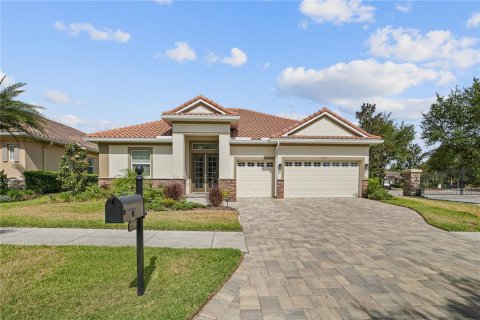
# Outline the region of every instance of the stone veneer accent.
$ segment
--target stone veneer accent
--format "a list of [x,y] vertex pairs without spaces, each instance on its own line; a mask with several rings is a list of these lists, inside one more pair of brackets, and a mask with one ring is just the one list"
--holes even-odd
[[[184,179],[158,179],[152,178],[154,179],[145,178],[145,180],[153,182],[152,183],[152,187],[156,188],[160,187],[172,182],[179,182],[182,186],[183,191],[183,195],[185,195],[185,190],[186,180]],[[116,178],[98,178],[98,183],[100,187],[109,187],[112,185],[112,181]]]
[[218,181],[218,185],[220,189],[225,189],[229,191],[229,195],[230,201],[236,201],[236,180],[234,179],[219,179]]
[[284,197],[284,180],[280,179],[277,179],[277,185],[276,194],[277,192],[276,198],[279,199],[283,199]]
[[368,179],[364,179],[362,180],[361,189],[361,196],[362,198],[366,198],[366,193],[368,185]]
[[420,190],[421,180],[421,176],[422,170],[418,169],[409,169],[407,170],[403,170],[402,172],[402,176],[404,180],[403,195],[406,196],[416,196],[416,193],[419,188]]

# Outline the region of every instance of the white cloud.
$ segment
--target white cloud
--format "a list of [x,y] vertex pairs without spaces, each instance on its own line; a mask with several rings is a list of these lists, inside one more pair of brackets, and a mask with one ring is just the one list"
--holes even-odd
[[246,53],[241,50],[237,48],[232,48],[231,51],[231,56],[229,57],[223,58],[221,61],[222,63],[229,64],[234,67],[238,67],[242,65],[247,62],[248,59]]
[[[176,42],[175,44],[175,48],[166,50],[164,54],[168,59],[173,60],[178,62],[182,62],[190,60],[196,60],[197,57],[195,51],[185,42]],[[157,55],[157,57],[159,56],[161,55]]]
[[434,30],[422,35],[417,29],[392,28],[391,25],[377,30],[371,34],[368,43],[370,49],[370,53],[375,56],[394,59],[398,61],[409,62],[422,62],[429,66],[439,66],[445,68],[457,67],[458,68],[467,68],[480,63],[480,50],[474,47],[478,42],[478,38],[467,37],[455,38],[451,32],[446,30]]
[[156,3],[162,5],[170,5],[172,2],[172,0],[152,0]]
[[412,7],[411,2],[404,2],[396,4],[395,8],[399,11],[405,13],[411,11]]
[[46,100],[56,104],[72,104],[81,105],[82,103],[81,101],[72,99],[65,93],[55,90],[50,89],[45,91],[42,98],[46,99]]
[[321,23],[330,22],[336,25],[342,25],[343,23],[362,22],[373,22],[375,7],[363,4],[361,0],[303,0],[300,5],[300,9],[302,13],[310,18],[317,23]]
[[3,80],[1,84],[1,87],[7,87],[14,84],[15,82],[14,78],[5,74],[0,68],[0,80],[4,79]]
[[118,127],[118,125],[108,120],[98,119],[94,120],[88,119],[84,119],[74,115],[68,114],[66,115],[62,115],[52,116],[51,118],[56,121],[61,123],[78,129],[85,132],[92,132],[111,129],[111,128]]
[[259,63],[257,64],[258,66],[261,70],[262,71],[263,71],[267,70],[270,66],[271,65],[270,62],[265,62],[267,63]]
[[474,28],[479,26],[480,24],[480,12],[474,12],[470,18],[468,20],[466,24],[467,28]]
[[107,28],[98,29],[89,23],[71,23],[67,25],[61,21],[57,21],[54,25],[54,29],[67,32],[71,36],[75,37],[79,36],[81,32],[86,32],[92,40],[97,41],[112,41],[122,43],[127,43],[131,39],[131,35],[127,32],[121,31],[120,29],[114,30]]
[[295,68],[291,67],[284,69],[278,79],[278,87],[281,92],[310,99],[319,102],[347,97],[354,99],[360,99],[378,96],[390,96],[399,94],[412,87],[427,81],[437,81],[445,76],[434,70],[422,68],[410,63],[398,64],[391,62],[380,63],[374,60],[355,60],[348,63],[339,63],[323,69],[318,70],[301,67]]
[[206,54],[205,59],[206,59],[208,63],[211,63],[209,64],[215,63],[219,61],[219,58],[214,52],[210,51]]

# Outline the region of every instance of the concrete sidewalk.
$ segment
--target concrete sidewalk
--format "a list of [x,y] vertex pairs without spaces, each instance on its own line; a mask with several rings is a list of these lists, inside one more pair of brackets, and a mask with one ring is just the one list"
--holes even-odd
[[[80,229],[58,228],[14,228],[2,227],[0,230],[0,244],[7,244],[32,245],[85,245],[108,246],[135,246],[136,242],[136,231],[130,232],[126,230],[98,229]],[[245,240],[242,232],[185,231],[164,231],[144,230],[144,246],[157,247],[184,248],[235,248],[247,253]]]

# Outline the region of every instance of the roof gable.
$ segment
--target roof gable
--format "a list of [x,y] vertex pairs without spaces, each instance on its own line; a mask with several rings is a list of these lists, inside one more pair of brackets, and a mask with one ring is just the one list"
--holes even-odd
[[210,114],[213,115],[237,115],[236,113],[230,110],[225,108],[212,100],[202,95],[196,97],[171,110],[163,112],[163,115],[170,115],[179,114],[186,115],[190,114],[193,115],[197,114],[206,115]]

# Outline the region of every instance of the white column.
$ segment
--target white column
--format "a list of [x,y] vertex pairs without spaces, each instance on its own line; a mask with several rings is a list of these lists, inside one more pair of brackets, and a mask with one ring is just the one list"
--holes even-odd
[[230,134],[219,134],[219,179],[232,179],[230,167]]
[[172,133],[172,151],[173,157],[172,155],[173,165],[173,177],[171,178],[183,179],[186,177],[185,172],[185,138],[183,133]]

